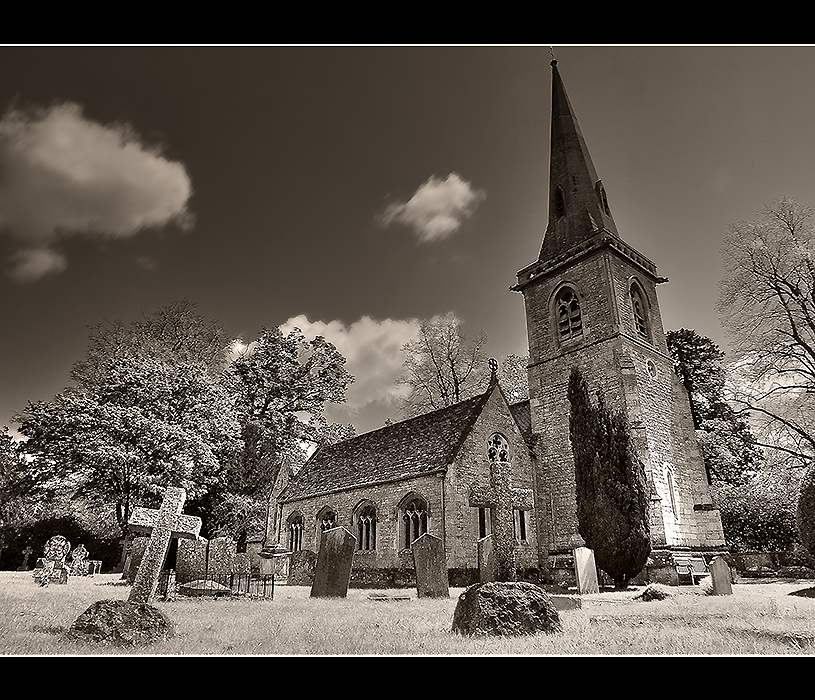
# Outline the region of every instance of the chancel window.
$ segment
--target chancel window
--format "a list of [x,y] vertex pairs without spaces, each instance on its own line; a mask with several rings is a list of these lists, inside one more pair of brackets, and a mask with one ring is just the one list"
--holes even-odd
[[644,293],[637,283],[632,283],[630,293],[635,329],[638,335],[646,339],[650,340],[650,330],[648,320],[647,304]]
[[376,516],[376,510],[374,506],[369,504],[361,508],[356,515],[357,535],[357,548],[360,550],[372,550],[376,549],[376,527],[377,523]]
[[321,531],[325,531],[334,528],[336,525],[336,515],[334,511],[330,509],[325,509],[318,517],[319,526]]
[[303,517],[299,514],[294,514],[289,518],[288,525],[288,531],[289,541],[288,545],[289,551],[301,551],[302,547],[303,523]]
[[427,506],[423,499],[419,498],[414,498],[404,507],[402,518],[403,548],[410,548],[413,541],[422,535],[428,532],[428,517]]
[[561,341],[568,340],[574,338],[581,337],[583,333],[582,319],[579,299],[573,290],[569,287],[564,287],[557,295],[555,301],[555,310],[558,334]]

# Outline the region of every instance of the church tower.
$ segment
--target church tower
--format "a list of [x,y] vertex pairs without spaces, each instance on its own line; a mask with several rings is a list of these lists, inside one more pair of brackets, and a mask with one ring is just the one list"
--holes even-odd
[[518,272],[514,290],[524,294],[529,348],[528,375],[532,430],[535,434],[537,459],[536,507],[540,561],[583,545],[577,529],[574,464],[569,436],[567,387],[572,366],[580,366],[592,392],[601,389],[609,406],[625,412],[651,488],[651,520],[652,552],[686,549],[712,552],[726,548],[719,513],[713,506],[706,472],[693,430],[688,395],[675,373],[666,343],[657,296],[657,285],[668,281],[657,273],[656,265],[620,238],[602,181],[596,171],[561,78],[556,61],[552,60],[551,136],[548,221],[538,259]]

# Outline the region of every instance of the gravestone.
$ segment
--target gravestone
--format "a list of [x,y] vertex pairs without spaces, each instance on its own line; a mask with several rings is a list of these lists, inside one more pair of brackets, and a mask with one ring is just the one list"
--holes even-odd
[[469,505],[473,507],[490,508],[492,545],[496,559],[496,569],[495,581],[513,581],[516,577],[514,521],[514,509],[529,510],[533,507],[533,490],[513,488],[511,482],[511,465],[508,459],[508,446],[504,437],[496,433],[491,436],[488,446],[488,454],[490,475],[488,488],[482,485],[472,485],[469,496]]
[[176,558],[176,583],[180,585],[205,577],[207,563],[208,541],[204,538],[179,540]]
[[348,589],[356,542],[356,537],[343,527],[336,527],[322,532],[320,546],[317,557],[317,563],[310,597],[346,597]]
[[449,588],[446,561],[446,555],[441,538],[425,533],[412,542],[411,548],[413,555],[418,597],[429,597],[434,598],[449,597]]
[[29,546],[23,550],[24,558],[21,566],[16,570],[21,571],[28,571],[28,562],[30,555],[34,550]]
[[236,552],[236,541],[230,537],[217,537],[210,540],[207,555],[207,578],[217,581],[222,584],[228,584],[232,569],[232,565]]
[[181,514],[186,497],[186,490],[175,487],[167,487],[159,510],[140,508],[135,508],[128,524],[130,528],[138,532],[150,532],[150,539],[128,599],[129,603],[142,603],[147,604],[155,592],[162,567],[172,538],[197,538],[201,527],[201,518]]
[[37,561],[37,565],[32,575],[42,587],[47,586],[52,581],[59,584],[67,584],[70,574],[70,570],[65,560],[71,549],[70,542],[63,535],[55,535],[50,538],[44,547],[43,556]]
[[75,576],[85,576],[88,572],[88,565],[87,560],[88,552],[84,545],[80,544],[71,552],[71,573]]
[[125,570],[122,577],[131,585],[134,581],[140,565],[149,542],[149,537],[144,536],[134,537],[131,543]]
[[88,573],[87,575],[91,577],[97,574],[101,573],[102,560],[88,560]]
[[592,549],[585,547],[580,547],[573,550],[576,581],[579,594],[588,594],[599,593],[599,586],[594,554]]
[[709,567],[713,590],[713,595],[728,595],[732,594],[732,578],[731,569],[723,557],[717,556],[711,563]]
[[497,580],[497,575],[498,565],[493,546],[492,534],[489,534],[477,541],[477,548],[479,575],[479,582],[484,583]]

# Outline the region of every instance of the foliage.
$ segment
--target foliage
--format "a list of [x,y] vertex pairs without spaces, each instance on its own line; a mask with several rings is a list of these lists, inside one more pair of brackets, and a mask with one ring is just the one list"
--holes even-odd
[[575,465],[578,529],[587,547],[594,550],[597,566],[611,576],[618,588],[627,588],[628,581],[639,573],[645,565],[650,552],[649,495],[644,465],[637,459],[625,414],[609,409],[598,391],[598,407],[594,407],[591,402],[587,383],[578,367],[574,367],[570,375],[568,394],[571,407],[569,425]]
[[419,337],[405,344],[402,349],[404,356],[403,373],[397,383],[408,387],[409,393],[402,406],[403,414],[409,418],[452,405],[483,392],[487,386],[489,372],[485,350],[487,337],[483,330],[477,338],[472,338],[465,332],[462,322],[454,312],[420,322]]
[[76,383],[49,400],[32,403],[16,419],[26,440],[26,451],[35,461],[52,493],[69,491],[80,497],[115,502],[118,526],[124,530],[132,508],[170,484],[185,488],[192,499],[203,495],[224,477],[221,467],[237,449],[239,431],[231,409],[231,398],[218,380],[217,367],[226,351],[217,347],[224,337],[215,324],[202,320],[189,303],[172,305],[128,326],[118,321],[93,327],[87,357],[75,365],[71,375]]
[[29,499],[34,487],[34,469],[29,469],[17,443],[10,434],[6,425],[0,435],[0,553],[22,525],[31,518],[31,505]]
[[693,423],[711,483],[743,484],[761,468],[763,456],[747,421],[736,414],[725,398],[726,373],[722,364],[725,355],[713,341],[688,329],[667,331],[666,339],[676,372],[689,394]]
[[508,403],[511,405],[529,399],[529,392],[527,367],[529,356],[521,356],[514,354],[508,354],[499,365],[497,377]]
[[796,519],[801,543],[809,553],[815,556],[815,467],[809,466],[806,471],[801,482],[796,513]]
[[781,452],[798,465],[810,464],[815,454],[815,260],[815,232],[812,209],[786,197],[767,207],[753,220],[731,224],[723,250],[726,274],[720,284],[719,309],[737,360],[733,365],[734,378],[730,400],[749,414],[759,444]]
[[720,511],[725,538],[730,550],[735,552],[750,551],[792,551],[798,541],[795,506],[801,478],[800,470],[790,469],[782,463],[767,462],[761,470],[744,483],[736,484],[722,482],[712,486],[712,495]]

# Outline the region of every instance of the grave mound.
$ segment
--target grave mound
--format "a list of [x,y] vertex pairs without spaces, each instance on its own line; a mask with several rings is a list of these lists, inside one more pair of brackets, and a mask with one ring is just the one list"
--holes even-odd
[[534,584],[525,582],[489,582],[471,585],[461,594],[456,606],[453,619],[452,631],[465,635],[481,635],[512,636],[534,634],[539,632],[552,633],[562,632],[562,628],[558,612],[548,594],[540,587]]
[[148,645],[174,635],[174,629],[170,620],[159,609],[145,603],[136,603],[113,599],[96,601],[74,621],[69,630],[69,635],[77,640],[111,644],[119,646],[137,646]]

